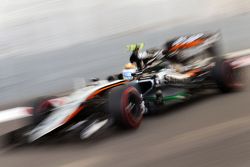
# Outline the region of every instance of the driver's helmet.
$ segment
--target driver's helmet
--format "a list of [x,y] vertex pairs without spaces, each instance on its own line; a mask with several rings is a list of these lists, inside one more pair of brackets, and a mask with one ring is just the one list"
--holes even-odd
[[128,80],[133,80],[133,74],[136,73],[137,68],[136,67],[134,64],[130,63],[129,63],[127,64],[126,64],[122,72],[123,78],[123,79]]

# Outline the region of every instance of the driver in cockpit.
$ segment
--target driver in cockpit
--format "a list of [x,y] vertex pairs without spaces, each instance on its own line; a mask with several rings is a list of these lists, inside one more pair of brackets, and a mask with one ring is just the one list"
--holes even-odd
[[149,49],[145,51],[142,52],[140,51],[144,44],[139,44],[141,45],[134,44],[136,45],[132,45],[128,46],[131,47],[128,49],[132,51],[132,53],[130,57],[130,63],[131,63],[137,66],[138,70],[142,70],[147,64],[148,63],[158,55],[163,55],[159,57],[165,56],[164,55],[164,50],[162,50],[155,48]]
[[[169,56],[165,56],[169,53],[167,49],[160,49],[154,48],[141,52],[140,50],[143,48],[144,44],[135,44],[133,45],[129,45],[128,48],[133,53],[130,56],[130,63],[126,65],[123,71],[123,75],[124,79],[129,79],[130,81],[134,77],[131,75],[137,71],[141,71],[149,65],[150,66],[156,59],[160,60],[161,58],[165,57],[163,65],[163,67],[159,69],[165,70],[163,71],[160,73],[163,74],[163,78],[159,77],[163,79],[159,79],[165,82],[166,80],[171,81],[171,80],[178,81],[186,80],[189,76],[181,73],[186,70],[185,69],[180,63],[173,63]],[[166,72],[165,74],[163,73]]]

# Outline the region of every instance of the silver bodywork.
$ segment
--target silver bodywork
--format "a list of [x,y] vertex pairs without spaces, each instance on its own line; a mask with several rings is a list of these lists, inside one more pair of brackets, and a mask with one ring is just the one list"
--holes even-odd
[[[61,105],[57,106],[51,114],[34,128],[25,135],[28,137],[28,142],[32,142],[40,138],[54,130],[58,128],[64,124],[68,117],[76,111],[80,105],[82,103],[87,100],[88,97],[94,92],[106,86],[108,86],[123,81],[121,80],[110,82],[103,80],[104,81],[99,81],[95,82],[90,85],[76,91],[69,95],[70,96],[63,97],[65,102],[63,105]],[[91,132],[85,132],[88,134],[83,134],[83,136],[89,136]],[[93,128],[90,130],[93,131]]]

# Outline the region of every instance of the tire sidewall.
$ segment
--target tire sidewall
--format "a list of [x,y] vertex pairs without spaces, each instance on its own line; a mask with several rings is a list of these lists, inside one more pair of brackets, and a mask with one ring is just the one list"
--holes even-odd
[[[134,86],[122,85],[123,86],[116,87],[110,90],[108,100],[108,107],[107,109],[116,124],[117,125],[123,128],[130,129],[135,129],[139,127],[142,121],[143,117],[142,99],[141,95],[138,90]],[[130,111],[132,110],[126,110],[126,109],[130,103],[128,98],[133,95],[135,99],[136,97],[136,102],[135,106],[138,111],[138,115],[137,116],[133,115]]]
[[[121,109],[123,116],[123,120],[128,123],[132,128],[136,128],[140,125],[142,120],[143,114],[141,114],[137,117],[134,116],[131,112],[126,109],[129,104],[129,96],[132,94],[136,96],[138,98],[136,99],[139,104],[136,105],[141,105],[142,101],[141,96],[137,90],[134,87],[130,86],[123,92],[121,100]],[[135,106],[138,107],[140,111],[141,110],[140,106]]]
[[238,83],[237,79],[234,73],[235,71],[235,70],[232,65],[231,65],[229,61],[225,60],[218,60],[216,63],[213,73],[215,81],[219,88],[222,92],[230,92],[238,89],[240,88],[236,86]]

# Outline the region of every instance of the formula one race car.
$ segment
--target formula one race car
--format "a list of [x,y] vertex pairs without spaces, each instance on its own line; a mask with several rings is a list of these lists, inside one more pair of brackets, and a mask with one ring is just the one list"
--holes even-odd
[[[223,92],[228,92],[236,90],[242,86],[240,75],[240,69],[235,68],[232,64],[231,60],[225,59],[218,54],[217,45],[219,38],[219,34],[198,34],[189,36],[183,36],[167,42],[162,49],[156,49],[148,51],[147,60],[141,60],[142,68],[136,68],[136,64],[131,64],[124,69],[122,73],[124,79],[117,80],[117,76],[121,79],[121,75],[110,76],[108,80],[103,81],[95,80],[85,87],[74,92],[68,96],[61,98],[52,97],[39,99],[35,102],[31,124],[8,135],[8,141],[12,143],[24,138],[26,142],[33,142],[48,137],[56,135],[64,136],[71,134],[76,134],[82,139],[88,138],[102,129],[113,125],[117,125],[124,128],[137,129],[140,125],[144,114],[153,113],[155,108],[165,105],[173,101],[177,102],[189,99],[192,95],[204,90],[218,88]],[[130,47],[132,54],[138,54],[138,49],[143,45],[135,45]]]

